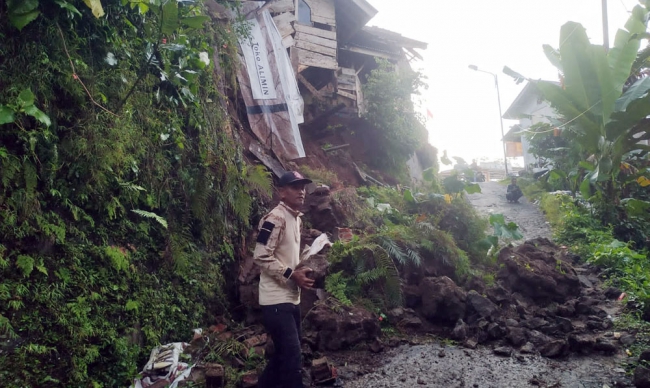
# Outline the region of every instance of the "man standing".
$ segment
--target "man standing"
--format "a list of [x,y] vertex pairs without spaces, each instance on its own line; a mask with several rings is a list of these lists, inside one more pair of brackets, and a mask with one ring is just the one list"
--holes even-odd
[[315,282],[306,275],[313,270],[307,267],[298,268],[300,261],[301,209],[305,199],[305,186],[312,182],[294,170],[282,175],[279,182],[279,190],[282,202],[261,220],[254,256],[254,261],[261,269],[259,288],[259,302],[262,308],[263,324],[273,340],[275,352],[259,380],[258,388],[303,388],[301,372],[302,367],[300,338],[301,322],[299,305],[301,288],[310,289]]

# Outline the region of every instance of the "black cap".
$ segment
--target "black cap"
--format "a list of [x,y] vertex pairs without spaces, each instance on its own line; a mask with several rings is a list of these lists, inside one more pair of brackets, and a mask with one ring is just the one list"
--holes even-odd
[[279,182],[279,186],[282,187],[293,184],[308,184],[313,182],[306,178],[297,171],[288,171],[283,174],[280,178]]

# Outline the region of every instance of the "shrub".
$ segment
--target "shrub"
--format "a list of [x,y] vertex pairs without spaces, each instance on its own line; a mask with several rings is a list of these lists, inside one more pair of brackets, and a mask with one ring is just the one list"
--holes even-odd
[[543,195],[546,191],[542,185],[538,181],[527,178],[519,178],[517,181],[523,193],[528,199],[533,201],[540,200]]
[[347,227],[364,230],[370,227],[377,227],[382,225],[383,221],[382,214],[368,203],[367,199],[359,196],[354,188],[347,188],[334,192],[332,195],[335,205],[335,209],[340,222]]
[[626,244],[610,237],[610,242],[598,242],[589,244],[589,248],[592,253],[588,261],[597,265],[604,269],[604,274],[611,279],[610,281],[628,292],[630,295],[629,299],[638,303],[639,308],[643,310],[650,308],[650,261],[647,251],[640,252],[631,249],[630,244]]
[[304,176],[312,180],[314,183],[326,185],[332,188],[339,185],[339,181],[338,177],[335,172],[322,168],[312,168],[306,165],[299,167]]
[[609,282],[623,288],[629,295],[630,299],[636,301],[639,307],[643,309],[650,307],[650,263],[648,251],[635,250],[631,243],[624,243],[616,239],[611,228],[604,227],[588,208],[573,201],[569,196],[557,196],[546,194],[542,200],[542,204],[553,227],[558,242],[568,245],[574,253],[579,254],[584,261],[595,264],[603,270],[603,274],[608,277]]
[[415,111],[411,96],[419,93],[420,88],[425,87],[422,74],[402,68],[398,71],[387,60],[377,59],[378,67],[371,72],[363,88],[365,102],[367,109],[363,117],[370,125],[372,138],[376,141],[377,147],[372,153],[372,161],[374,165],[390,172],[396,172],[403,171],[406,163],[420,146],[427,142],[427,133],[422,116]]

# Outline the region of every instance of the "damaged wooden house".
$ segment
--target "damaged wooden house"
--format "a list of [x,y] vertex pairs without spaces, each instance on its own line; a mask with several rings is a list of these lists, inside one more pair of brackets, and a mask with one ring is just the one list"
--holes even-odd
[[[426,50],[427,44],[378,27],[366,27],[368,23],[378,12],[367,0],[276,0],[265,2],[249,2],[254,4],[245,4],[244,9],[252,24],[251,37],[240,41],[244,58],[238,77],[249,121],[259,143],[248,147],[256,156],[268,159],[270,153],[282,163],[292,160],[299,162],[310,153],[317,153],[322,148],[306,144],[330,135],[328,128],[355,128],[362,124],[361,118],[365,112],[363,88],[367,75],[378,66],[375,58],[382,58],[394,64],[396,69],[410,68],[411,61],[422,58],[417,50]],[[408,164],[413,178],[420,178],[423,167],[416,154]],[[344,149],[350,143],[338,137],[339,143],[328,148]],[[355,145],[354,159],[362,159],[363,151]]]

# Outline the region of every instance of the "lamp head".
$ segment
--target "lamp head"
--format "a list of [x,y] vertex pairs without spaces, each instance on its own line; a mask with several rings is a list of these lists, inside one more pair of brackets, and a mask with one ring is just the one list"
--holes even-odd
[[475,65],[469,65],[468,67],[473,70],[476,71],[478,70],[478,67]]

